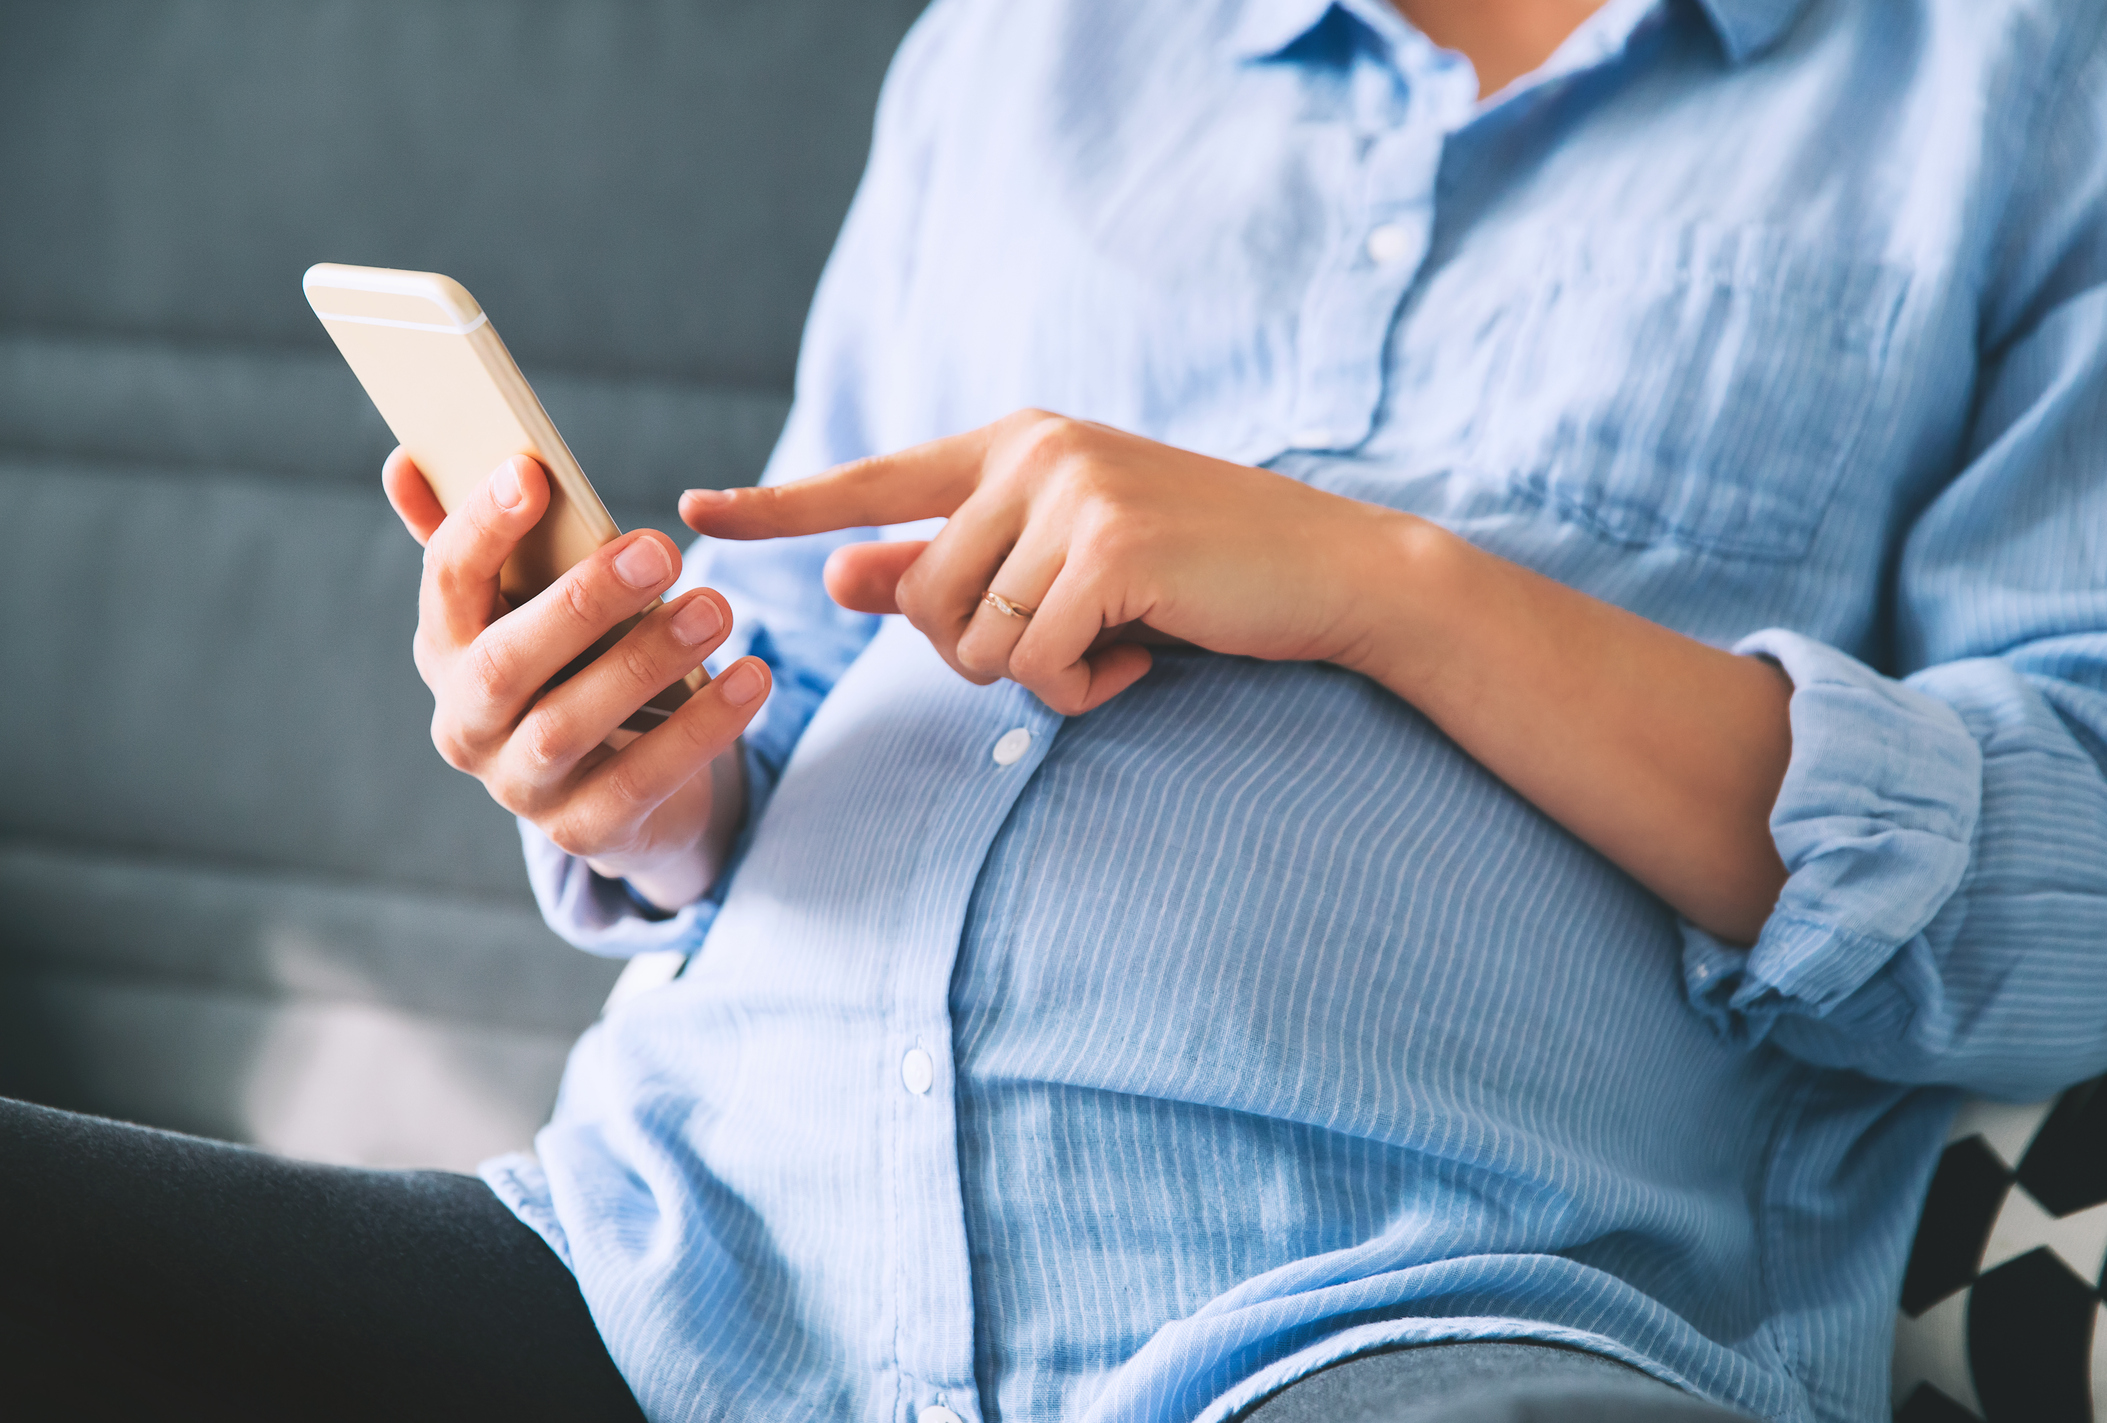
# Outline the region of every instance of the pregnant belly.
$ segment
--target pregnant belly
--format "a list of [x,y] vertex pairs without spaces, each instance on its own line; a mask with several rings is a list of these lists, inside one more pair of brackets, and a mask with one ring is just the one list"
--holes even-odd
[[1506,789],[1422,718],[1365,679],[1331,669],[1195,655],[1166,656],[1139,686],[1099,711],[1068,723],[993,843],[970,906],[952,990],[962,1069],[977,1084],[1036,1080],[1231,1109],[1447,1156],[1516,1154],[1514,1170],[1561,1141],[1624,1157],[1619,1169],[1646,1174],[1645,1155],[1662,1151],[1661,1114],[1713,1112],[1749,1066],[1746,1054],[1719,1043],[1682,1001],[1677,924],[1661,902]]
[[[1319,667],[1168,653],[1142,682],[1097,712],[1060,723],[1017,688],[967,686],[904,624],[891,620],[804,732],[698,961],[676,984],[621,1008],[580,1045],[546,1149],[559,1152],[565,1129],[616,1146],[619,1164],[594,1190],[648,1192],[665,1231],[778,1242],[818,1299],[882,1300],[956,1220],[998,1392],[1065,1417],[1157,1331],[1238,1290],[1301,1290],[1450,1262],[1496,1280],[1588,1271],[1706,1316],[1717,1337],[1742,1337],[1760,1316],[1752,1207],[1782,1076],[1778,1057],[1722,1045],[1682,1001],[1677,925],[1661,903],[1506,790],[1420,717],[1365,679]],[[1470,1310],[1531,1319],[1529,1302],[1493,1291]],[[896,1239],[898,1256],[844,1254],[837,1241]],[[1027,759],[990,754],[1029,728]],[[1014,1376],[1004,1359],[1066,1360]],[[652,1259],[686,1259],[691,1242],[655,1248]],[[892,1337],[849,1321],[843,1338]],[[686,1183],[716,1183],[699,1206]]]
[[951,988],[963,1205],[1004,1411],[1070,1417],[1161,1329],[1291,1296],[1313,1314],[1331,1287],[1394,1312],[1546,1319],[1547,1296],[1660,1300],[1722,1337],[1742,1337],[1763,1318],[1753,1202],[1782,1081],[1778,1058],[1722,1045],[1683,1002],[1676,921],[1660,902],[1495,781],[1422,718],[1364,679],[1319,668],[1181,655],[1096,714],[1069,722],[992,843],[970,904]]

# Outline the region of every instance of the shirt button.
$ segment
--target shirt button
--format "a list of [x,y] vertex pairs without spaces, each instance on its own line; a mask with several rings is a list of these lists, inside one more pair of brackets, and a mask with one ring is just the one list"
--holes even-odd
[[[930,1053],[919,1047],[908,1050],[903,1057],[900,1070],[903,1083],[911,1092],[920,1095],[928,1093],[934,1081],[934,1065]],[[922,1416],[926,1420],[930,1416],[926,1410]]]
[[1414,242],[1409,229],[1397,224],[1384,224],[1373,228],[1366,240],[1366,250],[1370,259],[1378,266],[1389,266],[1401,261],[1410,255]]
[[917,1423],[963,1423],[959,1416],[948,1408],[937,1404],[923,1409],[917,1414]]
[[1028,728],[1019,727],[1008,731],[997,740],[992,751],[993,761],[1000,766],[1010,766],[1025,756],[1031,745],[1032,735]]

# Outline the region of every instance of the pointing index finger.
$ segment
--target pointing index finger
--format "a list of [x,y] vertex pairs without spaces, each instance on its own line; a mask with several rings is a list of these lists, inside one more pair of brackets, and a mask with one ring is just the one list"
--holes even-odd
[[841,465],[804,479],[779,485],[723,490],[694,489],[683,494],[679,507],[684,522],[699,532],[723,539],[758,539],[910,522],[952,514],[978,486],[990,442],[989,431],[981,429]]

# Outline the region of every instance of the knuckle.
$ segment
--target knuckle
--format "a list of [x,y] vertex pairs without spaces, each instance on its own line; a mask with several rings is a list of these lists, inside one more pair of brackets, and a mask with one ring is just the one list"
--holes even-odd
[[531,780],[544,781],[567,764],[570,741],[569,730],[557,714],[547,709],[538,709],[523,721],[512,737],[512,749]]
[[924,565],[930,560],[918,559],[901,573],[896,582],[894,592],[895,601],[901,613],[913,621],[917,610],[926,606],[929,571]]
[[442,708],[435,712],[431,729],[432,741],[442,760],[454,770],[472,774],[477,760],[473,749],[461,731],[455,719]]
[[997,649],[985,646],[973,639],[962,639],[955,652],[961,669],[971,675],[996,679],[1010,672],[1015,667],[1015,658],[1000,655]]
[[1026,406],[1012,411],[998,422],[998,426],[1005,434],[1014,435],[1022,434],[1051,421],[1056,421],[1062,418],[1053,412],[1040,407]]
[[1103,461],[1093,458],[1069,459],[1063,466],[1063,474],[1073,487],[1076,494],[1086,504],[1102,508],[1122,504],[1128,494],[1128,483],[1122,471]]
[[681,737],[687,756],[699,766],[706,765],[724,752],[736,739],[736,730],[728,733],[717,724],[699,719],[695,719],[681,724]]
[[1088,691],[1088,677],[1068,668],[1041,667],[1035,676],[1020,679],[1051,709],[1064,716],[1077,715],[1083,710]]
[[1075,537],[1075,546],[1099,564],[1120,564],[1136,554],[1148,541],[1149,536],[1142,520],[1111,517],[1109,512],[1101,512],[1079,522]]
[[647,787],[640,782],[632,769],[622,764],[610,768],[602,783],[603,793],[621,813],[619,818],[625,820],[633,819],[652,808],[654,802]]
[[956,650],[952,646],[955,629],[943,625],[942,620],[932,615],[926,607],[910,610],[903,602],[901,611],[911,625],[934,645],[940,653]]
[[936,567],[937,560],[920,559],[903,574],[894,591],[896,605],[912,626],[928,635],[954,641],[971,622],[975,605],[960,607],[954,603],[958,590],[946,586],[943,569]]
[[634,644],[633,640],[625,638],[615,649],[625,676],[633,683],[655,693],[669,678],[662,678],[658,661],[649,650]]
[[597,629],[603,619],[601,601],[587,578],[573,575],[559,583],[561,604],[568,616],[580,624]]
[[929,636],[937,624],[937,610],[928,586],[929,576],[926,570],[918,572],[919,563],[904,574],[895,589],[895,601],[902,615],[918,630]]
[[999,675],[991,675],[974,671],[958,663],[954,657],[950,664],[955,672],[963,679],[976,686],[988,686],[1001,679]]
[[485,779],[485,789],[501,808],[514,815],[531,817],[536,807],[538,799],[529,789],[517,785],[508,778],[492,778]]
[[491,497],[489,482],[487,476],[474,497],[466,501],[459,511],[466,533],[473,541],[483,541],[501,538],[503,534],[497,523],[498,510]]
[[1017,681],[1032,687],[1053,683],[1059,669],[1051,665],[1045,651],[1021,642],[1010,654],[1008,661],[1010,675]]
[[426,572],[432,586],[442,600],[451,601],[461,596],[465,581],[457,561],[440,552],[440,537],[435,535],[426,552]]
[[470,645],[464,665],[464,672],[470,692],[481,705],[502,701],[510,691],[512,670],[510,659],[503,650],[487,639],[480,639]]
[[427,572],[444,587],[458,585],[461,577],[461,565],[484,532],[476,523],[468,510],[464,508],[446,516],[425,545],[423,557]]
[[585,817],[574,809],[550,818],[539,827],[557,848],[570,855],[582,857],[600,853],[606,848],[596,830]]
[[659,734],[677,738],[689,752],[714,755],[722,738],[716,728],[703,718],[692,715],[682,716],[676,715],[663,723]]
[[1030,413],[1035,417],[1021,426],[1016,435],[1019,462],[1043,469],[1061,466],[1083,450],[1088,434],[1087,427],[1067,417],[1036,411]]

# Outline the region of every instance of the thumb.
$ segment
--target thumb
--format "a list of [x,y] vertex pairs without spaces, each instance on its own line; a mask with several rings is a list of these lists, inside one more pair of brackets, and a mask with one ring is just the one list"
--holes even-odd
[[851,543],[835,550],[828,559],[822,576],[827,592],[841,607],[860,612],[890,614],[899,612],[896,591],[900,579],[927,546],[927,541]]

